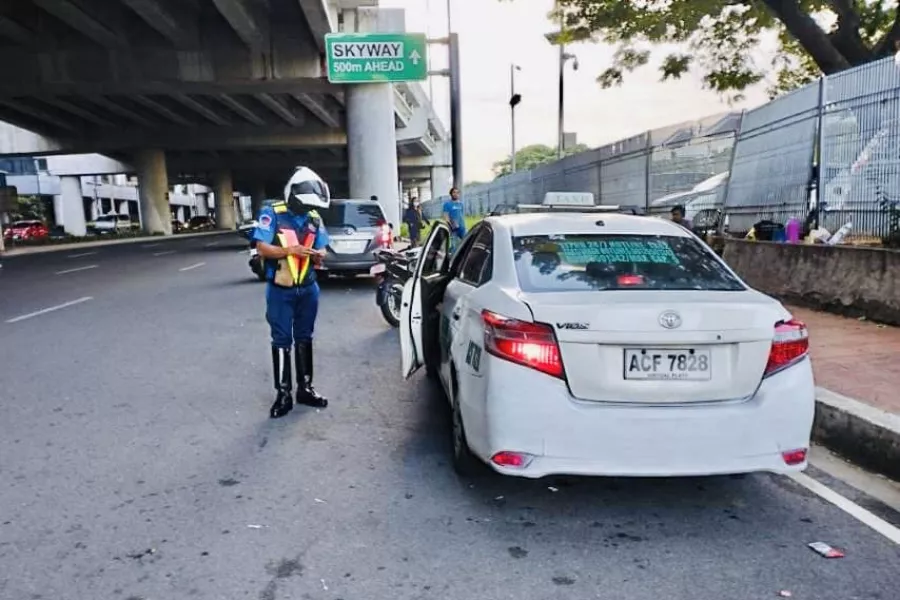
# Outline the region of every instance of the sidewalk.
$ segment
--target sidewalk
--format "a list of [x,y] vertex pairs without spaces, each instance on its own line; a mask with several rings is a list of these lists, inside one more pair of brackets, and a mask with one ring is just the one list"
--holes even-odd
[[817,385],[884,410],[900,415],[900,328],[882,325],[791,306],[792,313],[809,327],[811,352]]
[[797,307],[789,306],[794,316],[809,327],[812,363],[818,388],[816,414],[813,436],[815,440],[862,465],[900,481],[900,353],[900,329]]
[[99,240],[87,242],[78,242],[59,244],[50,244],[8,249],[0,254],[0,259],[4,259],[27,255],[66,251],[99,247],[146,242],[166,242],[184,239],[229,234],[237,234],[237,231],[225,230],[217,230],[194,233],[182,233],[169,236],[145,236],[125,238],[120,238],[109,240]]

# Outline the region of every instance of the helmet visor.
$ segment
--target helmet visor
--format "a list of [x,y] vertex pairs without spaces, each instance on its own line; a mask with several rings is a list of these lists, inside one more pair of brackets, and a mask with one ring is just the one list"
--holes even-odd
[[313,180],[310,180],[292,184],[290,190],[290,195],[293,197],[301,197],[309,195],[313,195],[317,196],[324,201],[328,201],[329,197],[328,191],[321,182]]

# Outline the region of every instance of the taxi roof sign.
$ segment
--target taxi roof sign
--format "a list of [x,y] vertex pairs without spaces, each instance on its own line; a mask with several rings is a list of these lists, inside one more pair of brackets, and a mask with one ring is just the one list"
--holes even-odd
[[580,207],[595,206],[595,201],[594,194],[590,192],[546,192],[543,202],[543,206],[563,206]]

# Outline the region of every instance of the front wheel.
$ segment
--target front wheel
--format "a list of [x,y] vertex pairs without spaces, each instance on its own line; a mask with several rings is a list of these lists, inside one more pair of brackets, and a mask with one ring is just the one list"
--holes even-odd
[[400,321],[400,307],[403,287],[397,283],[391,284],[383,301],[380,306],[383,317],[392,327],[399,327]]

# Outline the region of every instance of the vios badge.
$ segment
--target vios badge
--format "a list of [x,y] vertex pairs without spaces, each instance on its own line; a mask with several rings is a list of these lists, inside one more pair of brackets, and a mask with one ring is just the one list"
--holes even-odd
[[659,316],[658,321],[661,326],[667,329],[674,329],[680,327],[682,323],[682,319],[678,313],[672,310],[663,312]]

